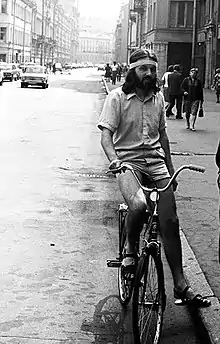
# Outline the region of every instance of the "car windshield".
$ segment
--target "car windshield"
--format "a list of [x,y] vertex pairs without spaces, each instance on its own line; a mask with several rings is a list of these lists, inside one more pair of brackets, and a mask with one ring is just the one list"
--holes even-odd
[[40,73],[44,73],[44,68],[42,67],[26,67],[26,73],[37,73],[35,74]]

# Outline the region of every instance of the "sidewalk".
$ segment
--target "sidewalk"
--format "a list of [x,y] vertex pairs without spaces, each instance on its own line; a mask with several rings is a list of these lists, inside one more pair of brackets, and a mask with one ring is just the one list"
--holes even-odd
[[[218,299],[215,295],[208,282],[193,251],[190,246],[182,230],[181,231],[181,238],[183,253],[183,258],[184,272],[187,279],[190,285],[201,294],[205,295],[211,299],[212,304],[209,308],[205,309],[200,309],[197,311],[189,309],[190,313],[193,317],[195,322],[198,326],[203,328],[204,332],[205,343],[218,344],[220,343],[220,304]],[[205,95],[205,99],[207,103],[215,103],[215,92],[208,90],[204,90]],[[107,95],[113,88],[119,87],[124,81],[123,78],[121,83],[117,83],[117,85],[113,85],[110,83],[106,83],[104,77],[102,80],[106,90]],[[172,285],[171,280],[165,283]],[[175,312],[173,315],[174,319],[175,319]],[[179,312],[179,310],[175,310],[176,312]]]

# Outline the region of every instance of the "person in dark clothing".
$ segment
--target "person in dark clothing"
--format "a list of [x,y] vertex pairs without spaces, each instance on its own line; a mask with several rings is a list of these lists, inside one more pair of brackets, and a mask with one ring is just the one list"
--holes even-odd
[[172,110],[176,103],[177,114],[176,115],[177,120],[178,119],[182,119],[182,91],[181,86],[182,80],[182,76],[180,72],[180,66],[178,65],[174,65],[173,69],[173,73],[171,73],[168,77],[168,85],[169,101],[170,101],[168,106],[166,110],[166,117],[168,117],[171,115],[173,115]]
[[108,62],[105,68],[105,77],[107,82],[109,82],[111,78],[111,75],[112,71],[110,66]]
[[212,88],[214,88],[216,92],[216,103],[219,103],[220,101],[220,68],[217,68],[216,71],[216,73],[214,77]]
[[118,64],[117,73],[117,81],[120,82],[121,80],[122,68],[120,64]]
[[215,161],[217,166],[219,170],[219,174],[220,172],[220,142],[219,140],[217,151],[215,157]]
[[[201,82],[198,78],[198,69],[193,67],[190,71],[190,73],[189,77],[185,78],[181,86],[184,94],[184,106],[186,115],[187,129],[192,129],[190,130],[195,131],[195,124],[199,107],[200,106],[201,108],[204,100],[203,91],[203,90]],[[192,115],[191,127],[190,125],[190,115]]]

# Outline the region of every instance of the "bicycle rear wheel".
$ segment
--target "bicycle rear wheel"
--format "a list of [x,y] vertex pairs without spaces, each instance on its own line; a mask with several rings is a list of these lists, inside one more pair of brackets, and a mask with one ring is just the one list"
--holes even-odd
[[148,252],[146,257],[142,257],[139,262],[136,274],[134,287],[132,308],[133,316],[133,328],[135,343],[138,344],[158,344],[160,340],[163,321],[163,314],[165,309],[166,301],[164,282],[164,276],[162,262],[160,256],[156,252],[154,253]]
[[[123,270],[123,266],[121,265],[118,269],[118,284],[119,298],[122,305],[125,306],[128,304],[131,298],[133,289],[134,281],[134,275],[127,273],[126,274]],[[119,252],[121,261],[123,257],[123,253],[125,252],[126,240],[126,236],[125,219],[127,212],[119,212]]]

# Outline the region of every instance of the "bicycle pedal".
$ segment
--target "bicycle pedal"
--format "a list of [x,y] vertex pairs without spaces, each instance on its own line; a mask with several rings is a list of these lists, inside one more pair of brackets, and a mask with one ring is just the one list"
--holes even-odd
[[119,268],[121,265],[121,261],[117,260],[107,260],[107,265],[108,267]]

